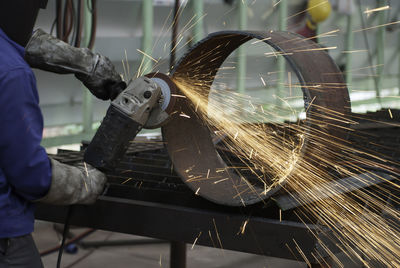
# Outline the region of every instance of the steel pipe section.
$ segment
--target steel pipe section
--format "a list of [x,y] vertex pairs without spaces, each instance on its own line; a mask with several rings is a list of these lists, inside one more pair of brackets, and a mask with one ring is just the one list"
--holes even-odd
[[[332,127],[327,118],[332,118],[332,109],[339,115],[344,115],[350,112],[349,94],[342,74],[328,53],[317,44],[294,33],[286,32],[273,32],[224,31],[214,33],[199,42],[182,57],[171,73],[172,79],[182,77],[201,77],[209,90],[219,68],[227,57],[241,45],[252,39],[258,39],[270,46],[283,56],[290,65],[301,83],[307,116],[305,123],[307,127],[321,128],[328,135],[333,135],[340,138],[347,134],[336,127]],[[220,204],[232,206],[241,206],[253,204],[268,198],[279,190],[281,185],[264,195],[260,194],[265,190],[262,186],[253,185],[251,191],[248,190],[248,185],[233,171],[229,169],[216,150],[211,137],[210,131],[195,111],[195,107],[187,98],[177,98],[175,105],[176,112],[171,115],[171,119],[162,129],[163,138],[175,169],[182,179],[191,189],[210,201]],[[305,158],[314,148],[308,137],[303,148],[302,154]],[[314,122],[324,120],[325,124],[321,127]],[[197,176],[205,178],[208,172],[208,179],[192,179]],[[189,115],[190,119],[178,115],[182,113]],[[337,125],[338,121],[333,122]],[[187,81],[189,85],[191,81]],[[197,88],[193,85],[193,89]]]

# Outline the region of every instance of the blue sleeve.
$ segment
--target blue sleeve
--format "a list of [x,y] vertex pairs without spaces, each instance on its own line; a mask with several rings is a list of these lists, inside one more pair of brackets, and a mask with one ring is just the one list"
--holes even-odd
[[51,165],[48,157],[44,149],[40,144],[42,138],[43,126],[43,119],[39,106],[39,102],[35,78],[31,70],[23,68],[18,68],[6,73],[1,74],[0,81],[0,166],[5,175],[7,182],[12,186],[15,193],[31,201],[42,197],[48,192],[51,182]]

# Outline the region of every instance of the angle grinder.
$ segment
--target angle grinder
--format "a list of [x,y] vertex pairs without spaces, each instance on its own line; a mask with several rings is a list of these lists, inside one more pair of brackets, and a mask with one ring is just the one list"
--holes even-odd
[[169,115],[173,112],[173,108],[175,101],[176,86],[167,75],[160,73],[153,73],[135,79],[130,81],[125,89],[112,101],[100,126],[86,150],[84,156],[84,161],[89,164],[103,171],[113,170],[124,155],[131,142],[142,128],[154,129],[161,126],[169,119]]

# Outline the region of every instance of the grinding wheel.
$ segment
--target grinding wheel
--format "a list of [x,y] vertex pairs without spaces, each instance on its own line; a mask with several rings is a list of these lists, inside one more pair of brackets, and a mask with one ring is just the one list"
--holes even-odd
[[[203,77],[207,77],[206,87],[210,88],[218,70],[227,57],[241,45],[252,39],[258,39],[282,54],[297,76],[301,85],[307,117],[304,123],[310,127],[315,127],[315,119],[320,119],[328,115],[326,110],[335,111],[339,114],[346,114],[350,112],[350,104],[348,91],[340,71],[330,56],[317,44],[296,34],[288,32],[259,32],[225,31],[212,34],[195,45],[176,65],[172,73],[172,80],[188,74],[197,74]],[[162,133],[175,170],[189,187],[203,197],[216,203],[233,206],[241,206],[253,204],[269,197],[278,191],[281,187],[280,185],[263,195],[264,188],[253,184],[253,191],[245,191],[248,187],[236,173],[228,169],[226,164],[216,150],[211,137],[209,130],[196,113],[192,103],[188,99],[178,98],[174,105],[175,112],[171,114],[169,122],[162,127]],[[338,127],[331,127],[329,119],[325,119],[324,132],[339,138],[345,136],[344,132],[338,131]],[[301,152],[305,156],[314,149],[307,138]],[[213,179],[201,180],[190,180],[195,176],[207,174]],[[296,48],[300,48],[308,53],[296,53]],[[180,113],[184,113],[190,118],[179,116]],[[215,181],[222,181],[216,185]],[[343,128],[347,124],[343,122]]]
[[170,115],[174,110],[174,106],[176,101],[176,97],[177,91],[175,84],[171,81],[170,77],[165,74],[156,72],[158,73],[151,73],[144,76],[149,78],[157,84],[161,89],[161,97],[158,105],[152,109],[149,118],[143,128],[152,129],[157,128],[169,121]]

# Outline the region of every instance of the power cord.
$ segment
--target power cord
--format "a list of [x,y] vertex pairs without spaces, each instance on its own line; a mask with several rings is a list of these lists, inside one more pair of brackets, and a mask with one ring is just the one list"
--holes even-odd
[[65,221],[64,226],[61,245],[59,249],[57,261],[57,266],[55,267],[60,268],[61,266],[61,262],[62,256],[65,246],[65,244],[67,236],[69,229],[70,221],[73,209],[73,205],[69,205],[71,206],[68,206],[67,213]]

